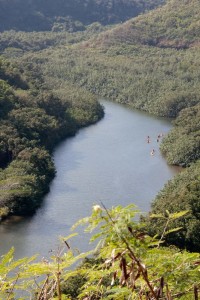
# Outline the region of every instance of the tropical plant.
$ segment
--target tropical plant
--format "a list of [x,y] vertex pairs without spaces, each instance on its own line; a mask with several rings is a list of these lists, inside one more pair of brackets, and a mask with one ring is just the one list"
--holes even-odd
[[[198,291],[200,287],[199,265],[200,265],[199,253],[190,253],[173,248],[162,247],[162,241],[147,235],[144,224],[133,220],[139,213],[133,205],[122,207],[118,206],[108,210],[103,206],[95,205],[91,216],[79,221],[74,227],[81,224],[88,224],[87,231],[97,231],[91,240],[99,239],[94,258],[87,258],[80,266],[73,269],[72,266],[80,259],[92,254],[93,252],[77,254],[72,250],[69,240],[73,235],[61,238],[63,245],[47,259],[43,258],[39,263],[35,261],[36,257],[24,258],[17,261],[13,260],[13,249],[1,258],[0,265],[0,299],[14,299],[19,295],[19,299],[55,300],[86,299],[94,300],[101,299],[137,299],[144,300],[179,299],[183,300],[190,299],[198,300]],[[170,233],[167,228],[169,222],[182,216],[187,212],[181,212],[174,214],[168,214],[163,232],[163,237]],[[73,290],[79,291],[78,296]],[[173,231],[180,230],[174,228]]]
[[185,215],[187,212],[176,213],[172,214],[168,213],[162,236],[159,240],[155,237],[151,238],[145,230],[145,224],[132,220],[139,214],[134,206],[123,207],[119,206],[109,210],[102,206],[95,205],[91,216],[82,220],[78,223],[88,224],[87,231],[92,231],[97,228],[97,233],[93,236],[92,240],[100,239],[97,248],[97,263],[91,268],[87,270],[86,282],[83,286],[79,299],[192,299],[194,292],[194,286],[196,291],[199,286],[200,280],[199,273],[199,254],[182,252],[175,248],[170,248],[162,247],[162,243],[166,235],[181,229],[179,228],[167,229],[169,222],[173,221]]

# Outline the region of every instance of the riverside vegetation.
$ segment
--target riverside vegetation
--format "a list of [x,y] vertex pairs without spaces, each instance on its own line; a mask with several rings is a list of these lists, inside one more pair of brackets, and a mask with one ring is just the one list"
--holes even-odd
[[55,173],[55,169],[50,154],[54,146],[64,138],[75,134],[78,128],[95,122],[103,116],[103,110],[96,100],[96,98],[89,93],[76,88],[72,86],[66,86],[65,89],[66,96],[61,99],[53,94],[42,85],[42,79],[37,69],[32,72],[27,71],[20,75],[23,71],[18,69],[1,58],[0,65],[1,80],[0,83],[0,104],[1,110],[0,133],[1,137],[0,150],[0,163],[1,167],[0,176],[0,188],[1,192],[0,199],[1,206],[0,211],[1,218],[11,214],[21,214],[26,215],[34,212],[41,202],[41,198],[48,189],[49,184]]
[[[148,13],[141,15],[122,24],[105,27],[98,23],[85,26],[84,31],[71,33],[64,30],[60,32],[31,33],[10,31],[1,33],[0,37],[2,58],[1,63],[1,105],[3,113],[1,115],[1,190],[1,210],[2,216],[12,212],[29,213],[28,199],[32,199],[33,210],[38,206],[40,197],[45,191],[55,171],[49,154],[53,147],[61,138],[75,133],[78,128],[96,121],[103,115],[102,109],[95,100],[95,95],[100,95],[156,115],[176,118],[171,132],[163,139],[161,150],[169,163],[186,167],[183,171],[172,180],[168,182],[153,202],[150,216],[141,218],[146,225],[131,223],[136,233],[141,231],[152,236],[156,234],[161,237],[166,224],[171,233],[165,236],[165,246],[175,245],[192,252],[200,250],[200,165],[199,160],[200,150],[200,66],[200,29],[199,25],[200,11],[200,4],[198,0],[170,0],[164,5]],[[198,299],[197,291],[199,282],[198,255],[180,251],[175,248],[152,247],[151,241],[136,234],[134,242],[131,231],[129,238],[123,230],[128,229],[127,223],[118,236],[118,245],[112,244],[116,236],[115,228],[107,227],[106,237],[108,242],[100,251],[99,263],[92,270],[89,284],[79,298],[94,299],[150,299],[193,299],[185,292],[191,292],[191,286],[195,290],[193,298]],[[138,265],[128,247],[131,242],[138,251],[141,261],[148,259],[150,271]],[[54,257],[54,281],[50,281],[55,288],[60,286],[59,271],[55,271],[61,261]],[[111,252],[122,246],[119,251],[120,267],[117,271],[112,269],[115,255]],[[38,299],[46,299],[44,293],[49,287],[47,283],[40,290]],[[114,288],[108,285],[111,268],[114,279]],[[119,227],[126,223],[120,217],[123,213],[116,212],[118,208],[114,209],[120,221]],[[188,211],[181,219],[175,216],[178,211]],[[161,273],[166,275],[167,279],[164,292]],[[42,263],[36,266],[41,269],[41,274],[48,273],[49,269],[42,270]],[[120,208],[129,216],[132,210]],[[66,299],[59,296],[62,292],[58,288],[57,299]],[[11,298],[13,290],[5,290]],[[13,259],[9,253],[6,264]],[[39,156],[42,165],[35,164]],[[103,263],[111,256],[108,266]],[[172,269],[181,273],[173,276]],[[68,273],[63,272],[64,279],[68,279]],[[18,282],[18,277],[14,277],[12,283]],[[149,272],[153,277],[146,281]],[[113,219],[117,222],[116,215],[110,219],[111,223]],[[129,278],[137,283],[131,285]],[[67,254],[66,263],[71,263]],[[118,274],[122,274],[123,279],[117,278]],[[67,299],[79,297],[70,295]],[[109,242],[114,248],[108,248]],[[153,293],[154,288],[160,291]],[[99,222],[102,216],[98,214]],[[181,229],[173,231],[174,227]],[[152,286],[156,282],[159,286]]]

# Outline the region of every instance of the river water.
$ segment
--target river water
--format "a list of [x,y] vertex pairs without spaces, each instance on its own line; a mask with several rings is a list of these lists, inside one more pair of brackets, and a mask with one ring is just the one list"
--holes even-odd
[[[50,251],[57,248],[59,241],[58,236],[69,236],[71,226],[81,218],[90,215],[93,205],[103,203],[108,208],[118,204],[127,205],[134,202],[142,212],[148,212],[151,202],[159,191],[169,179],[173,177],[179,170],[175,167],[169,167],[159,151],[159,144],[156,140],[159,133],[166,134],[172,126],[169,120],[158,118],[129,108],[125,106],[103,100],[101,101],[105,108],[105,117],[96,124],[80,130],[75,137],[70,138],[63,142],[55,149],[54,156],[57,174],[50,187],[50,191],[46,196],[41,207],[34,216],[23,219],[15,218],[6,221],[0,225],[0,254],[5,254],[13,245],[15,249],[15,258],[29,256],[38,253],[42,256],[48,256]],[[88,237],[80,230],[80,235],[71,242],[73,247],[77,247],[82,251],[88,250]],[[155,149],[155,155],[150,155],[151,149]],[[147,143],[146,139],[149,134],[151,142]]]

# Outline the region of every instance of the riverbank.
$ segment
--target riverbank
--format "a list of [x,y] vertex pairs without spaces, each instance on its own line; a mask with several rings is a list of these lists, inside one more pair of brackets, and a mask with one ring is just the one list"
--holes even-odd
[[0,218],[3,219],[12,215],[32,215],[40,205],[43,197],[49,190],[49,185],[54,177],[56,172],[51,154],[55,146],[67,137],[74,136],[80,128],[96,122],[104,116],[103,108],[97,101],[95,97],[79,88],[69,87],[70,91],[70,97],[60,98],[52,93],[48,90],[41,87],[43,82],[42,76],[38,71],[36,80],[33,74],[36,70],[26,71],[26,77],[22,77],[17,68],[6,60],[0,59],[0,71],[1,75],[0,86],[1,109],[0,120],[0,134],[1,138],[0,153],[0,193]]
[[[54,177],[55,177],[56,171],[54,164],[49,152],[45,150],[38,148],[32,148],[34,149],[25,150],[20,152],[17,159],[10,163],[6,170],[1,172],[1,178],[4,177],[4,181],[0,183],[1,194],[0,199],[2,207],[0,209],[0,222],[13,215],[16,216],[28,216],[33,214],[40,207],[43,196],[49,192],[49,186]],[[82,126],[78,127],[71,133],[66,132],[66,134],[62,133],[62,139],[56,139],[55,143],[51,145],[51,152],[64,140],[68,138],[76,135],[78,131]],[[19,178],[20,174],[26,173],[27,164],[29,164],[29,171],[30,177],[26,176],[22,176],[22,178]],[[88,126],[95,123],[101,119],[104,114],[102,109],[102,113],[96,121],[84,125],[83,127]],[[15,173],[18,178],[17,182],[13,178],[13,168],[15,168]],[[16,166],[19,169],[16,172]],[[33,176],[35,177],[33,181]]]
[[[48,255],[48,250],[57,248],[58,242],[58,236],[66,236],[71,233],[70,228],[77,220],[90,215],[92,206],[102,202],[109,208],[118,205],[127,205],[133,203],[143,212],[147,213],[150,209],[151,203],[160,189],[162,189],[166,182],[179,172],[179,169],[167,165],[159,150],[159,144],[156,140],[157,134],[162,131],[165,135],[172,127],[171,123],[166,119],[153,116],[114,102],[102,100],[101,104],[105,107],[105,117],[95,124],[79,130],[76,135],[61,142],[55,149],[53,156],[57,173],[50,185],[50,191],[44,198],[41,205],[33,216],[17,221],[12,219],[1,224],[0,239],[4,241],[1,247],[1,254],[5,253],[13,246],[15,247],[16,257],[29,256],[39,253],[43,256]],[[73,238],[72,242],[73,246],[81,251],[87,251],[88,247],[92,247],[88,242],[87,236],[81,231],[78,239]],[[152,137],[150,145],[145,141],[148,134]],[[153,157],[149,154],[154,146],[156,152]]]

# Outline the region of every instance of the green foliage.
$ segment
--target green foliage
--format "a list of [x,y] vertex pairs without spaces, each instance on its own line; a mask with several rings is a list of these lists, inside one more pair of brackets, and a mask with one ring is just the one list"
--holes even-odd
[[12,110],[12,111],[9,115],[10,122],[15,126],[20,133],[22,137],[28,138],[32,140],[39,140],[42,145],[46,144],[47,147],[51,142],[51,135],[49,138],[48,133],[48,132],[52,132],[52,136],[54,135],[58,126],[57,120],[54,117],[46,115],[44,110],[37,108],[36,109],[32,108],[23,108],[16,110]]
[[[178,2],[174,0],[167,2],[165,6],[136,18],[99,34],[98,26],[90,25],[84,33],[65,34],[45,33],[44,36],[40,33],[27,34],[20,32],[3,33],[1,39],[2,49],[11,45],[16,48],[27,50],[33,50],[44,49],[41,53],[25,55],[19,64],[26,64],[30,71],[36,67],[36,78],[39,72],[44,75],[43,80],[48,87],[53,87],[57,91],[70,84],[85,88],[92,93],[153,113],[162,116],[176,117],[182,109],[196,105],[199,101],[200,88],[199,83],[199,69],[200,54],[198,44],[198,36],[194,33],[187,34],[187,28],[196,28],[199,18],[199,1],[193,0]],[[177,28],[172,25],[166,27],[166,23],[174,18],[175,13],[181,25]],[[184,51],[180,50],[183,37],[187,36],[186,46],[183,45]],[[80,118],[80,109],[74,109],[73,114]],[[169,40],[169,47],[160,44],[163,37],[163,42]],[[171,40],[179,46],[171,45]],[[81,40],[86,42],[78,44]],[[41,63],[43,68],[38,68]],[[50,49],[49,44],[54,47]]]
[[[194,294],[193,288],[197,295],[200,282],[199,271],[199,254],[195,253],[181,252],[175,248],[169,248],[161,247],[161,242],[153,238],[149,237],[144,230],[145,225],[134,220],[138,213],[133,206],[123,207],[118,206],[108,210],[97,205],[95,205],[91,216],[79,221],[75,226],[81,223],[88,225],[87,230],[91,231],[96,230],[95,238],[100,239],[94,258],[87,258],[85,256],[91,255],[93,251],[87,253],[77,254],[73,251],[70,245],[69,239],[76,234],[62,238],[62,244],[57,251],[53,252],[50,258],[36,262],[36,257],[26,258],[15,261],[13,258],[13,249],[3,256],[0,262],[0,299],[15,299],[17,295],[21,295],[20,299],[30,299],[30,297],[40,300],[89,299],[97,300],[98,299],[129,299],[154,300],[167,298],[184,300],[193,298]],[[168,214],[170,218],[179,218],[185,213],[181,212],[173,215]],[[74,269],[72,268],[76,262],[85,259],[82,264]]]
[[[200,235],[198,229],[200,225],[200,174],[200,162],[198,161],[176,176],[173,180],[169,181],[159,193],[152,205],[151,214],[158,214],[165,215],[167,209],[171,213],[184,210],[188,210],[189,212],[185,217],[179,220],[174,220],[174,221],[169,228],[177,227],[181,227],[182,230],[165,238],[168,245],[169,244],[173,244],[181,248],[185,248],[191,251],[200,251]],[[165,221],[163,218],[159,218],[153,219],[149,218],[148,230],[151,235],[157,234],[161,235],[164,227]]]
[[46,89],[41,87],[43,82],[42,76],[38,69],[37,65],[27,64],[24,69],[22,65],[18,68],[23,70],[23,81],[18,76],[18,71],[14,70],[11,64],[3,59],[0,62],[0,76],[5,79],[0,79],[0,165],[3,169],[0,173],[0,212],[1,218],[11,214],[28,214],[33,213],[40,204],[42,197],[48,190],[49,184],[55,174],[55,169],[50,154],[56,144],[64,138],[75,134],[78,128],[98,121],[103,115],[103,109],[93,96],[84,91],[82,94],[74,88],[64,89],[63,94],[60,91],[61,97],[56,96]]
[[163,140],[160,148],[163,154],[166,156],[168,163],[178,165],[187,166],[199,159],[200,159],[200,105],[193,106],[195,107],[182,110],[181,112],[174,122],[174,128],[170,132]]
[[70,0],[66,1],[58,0],[56,2],[52,0],[31,0],[28,2],[25,0],[12,1],[4,0],[0,0],[0,15],[1,21],[0,32],[14,28],[18,30],[29,31],[44,31],[51,30],[56,32],[59,31],[72,31],[83,30],[85,25],[95,22],[99,22],[103,24],[110,24],[120,22],[128,19],[155,7],[163,3],[164,0],[102,0],[99,1],[95,0],[88,1],[86,0],[81,1],[77,0]]
[[[97,205],[98,206],[94,206],[92,215],[88,218],[83,219],[82,223],[88,225],[87,230],[92,231],[96,228],[98,232],[93,239],[100,238],[97,250],[97,257],[96,264],[91,265],[87,268],[87,281],[83,287],[78,299],[82,299],[85,297],[92,299],[159,299],[168,295],[173,299],[187,299],[189,292],[192,293],[191,287],[195,284],[199,285],[198,265],[195,266],[195,261],[200,255],[193,253],[181,252],[174,248],[167,248],[161,247],[161,241],[149,237],[145,231],[145,224],[139,223],[133,220],[139,212],[132,207],[118,207],[108,210]],[[166,228],[168,220],[181,218],[186,212],[175,213],[166,217]],[[166,237],[166,232],[163,232],[163,236]]]
[[55,173],[53,163],[50,156],[47,151],[37,148],[26,148],[18,154],[17,159],[12,162],[5,170],[1,172],[0,181],[0,187],[1,193],[0,200],[0,204],[3,208],[7,207],[7,214],[13,213],[18,214],[29,214],[34,212],[36,208],[40,205],[41,197],[48,189],[48,185]]
[[[50,151],[58,141],[67,136],[74,134],[78,128],[95,122],[103,116],[103,110],[96,100],[95,94],[108,98],[157,115],[171,117],[179,116],[175,122],[175,128],[164,140],[161,149],[170,163],[187,166],[199,159],[199,114],[200,92],[199,80],[200,76],[199,21],[200,2],[196,0],[170,0],[164,6],[107,30],[97,23],[89,25],[83,33],[47,32],[43,33],[5,32],[1,35],[1,50],[13,60],[22,75],[18,77],[19,72],[12,65],[1,60],[0,69],[3,85],[7,88],[2,88],[2,109],[7,113],[1,114],[5,118],[0,124],[1,139],[0,144],[0,159],[1,167],[5,167],[24,150],[45,147]],[[162,208],[162,215],[169,207],[172,214],[171,206],[177,207],[176,211],[190,209],[190,214],[183,218],[185,223],[177,226],[185,229],[178,233],[176,245],[190,249],[198,249],[199,237],[197,228],[199,215],[198,201],[200,193],[197,174],[199,170],[199,162],[179,177],[167,185],[162,192],[162,205],[155,207],[154,213],[160,213],[159,208]],[[73,29],[74,21],[63,15],[59,20],[55,20],[54,31]],[[60,6],[51,2],[47,8],[42,0],[39,4],[47,11],[50,18]],[[35,181],[35,173],[29,173],[29,181]],[[113,2],[99,2],[97,3],[112,7]],[[87,10],[93,2],[89,1],[85,3]],[[147,6],[155,5],[154,1],[147,1]],[[77,28],[81,29],[82,24],[76,24]],[[172,199],[169,206],[167,200]],[[138,5],[144,3],[140,1]]]
[[[152,12],[141,16],[100,34],[96,37],[77,45],[73,47],[50,49],[39,54],[35,60],[48,57],[43,68],[43,73],[45,76],[45,81],[49,86],[59,79],[59,83],[63,85],[66,81],[86,88],[93,93],[118,101],[149,112],[155,114],[163,116],[176,117],[182,109],[193,106],[199,102],[199,96],[200,92],[199,83],[199,58],[198,35],[194,34],[186,34],[186,28],[193,27],[198,23],[199,17],[199,1],[194,0],[186,1],[182,1],[181,4],[174,0],[167,2],[166,5]],[[172,18],[169,14],[176,14],[178,20],[184,20],[183,24],[179,26],[177,31],[171,32],[175,27],[173,26],[168,26],[166,31],[166,23]],[[161,39],[159,33],[163,38],[162,44],[169,39],[169,47],[161,48]],[[191,40],[184,42],[187,44],[181,46],[182,38],[184,35]],[[170,44],[173,36],[173,42],[178,44],[177,47]],[[182,47],[185,48],[185,51],[176,51]],[[163,23],[160,30],[160,23],[155,20],[157,19]],[[191,49],[189,45],[196,46]]]
[[88,90],[94,94],[108,98],[157,115],[171,117],[176,117],[182,109],[198,104],[200,100],[199,96],[200,92],[199,81],[199,60],[200,53],[199,48],[192,48],[185,51],[179,51],[172,49],[162,49],[154,47],[142,47],[138,45],[123,45],[100,49],[96,48],[88,48],[86,41],[85,43],[59,48],[48,49],[36,54],[30,55],[21,60],[21,64],[34,64],[38,64],[38,61],[44,63],[41,70],[45,84],[49,87],[54,87],[54,92],[66,89],[67,85],[75,85]]
[[19,70],[14,64],[12,64],[8,61],[0,57],[0,78],[5,81],[12,86],[16,87],[14,88],[28,89],[28,83],[24,80],[23,75],[23,70]]
[[0,80],[0,118],[4,118],[6,117],[8,113],[13,107],[14,96],[11,90],[9,85],[3,80]]
[[[13,257],[14,249],[12,249],[6,254],[2,258],[0,262],[0,299],[14,299],[17,295],[17,299],[25,300],[26,299],[38,299],[49,300],[51,299],[64,300],[71,299],[61,294],[61,282],[81,273],[79,270],[72,270],[71,266],[79,260],[83,258],[90,253],[87,253],[76,255],[69,249],[65,247],[60,247],[57,252],[53,253],[51,257],[48,260],[44,258],[39,262],[36,261],[36,256],[29,258],[25,258],[15,261]],[[65,238],[66,241],[69,238]]]
[[185,49],[192,46],[197,45],[198,47],[200,30],[199,17],[199,0],[184,0],[182,1],[172,0],[170,1],[166,1],[166,4],[144,15],[134,18],[115,28],[108,33],[103,33],[102,36],[98,37],[96,41],[96,45],[102,43],[103,47],[108,46],[123,44],[123,43],[132,45],[137,44],[167,48]]
[[9,58],[16,57],[20,57],[24,55],[24,52],[31,51],[36,52],[54,46],[60,46],[68,44],[71,45],[82,41],[87,40],[93,36],[98,34],[103,31],[107,30],[111,26],[104,26],[97,22],[95,22],[85,27],[85,30],[80,32],[55,32],[51,31],[39,32],[31,32],[17,31],[13,30],[2,32],[0,35],[0,49],[1,53],[5,54]]

